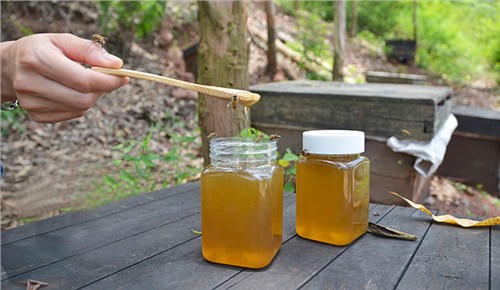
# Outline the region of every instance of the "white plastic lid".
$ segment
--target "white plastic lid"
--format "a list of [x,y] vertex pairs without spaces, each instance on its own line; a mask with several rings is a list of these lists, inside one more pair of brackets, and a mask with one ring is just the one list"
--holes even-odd
[[334,154],[338,155],[345,154],[358,154],[364,152],[365,148],[365,135],[363,131],[345,130],[313,130],[303,132],[303,149],[306,150],[310,153],[317,154]]

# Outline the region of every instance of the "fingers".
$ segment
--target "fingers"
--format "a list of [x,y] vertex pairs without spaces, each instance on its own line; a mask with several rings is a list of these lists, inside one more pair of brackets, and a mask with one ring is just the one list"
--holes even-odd
[[81,65],[63,56],[58,56],[56,55],[52,57],[45,57],[40,56],[36,63],[40,64],[35,68],[40,74],[63,85],[80,92],[86,93],[91,92],[109,92],[120,87],[128,82],[127,78],[108,75],[99,73],[90,69],[85,68]]
[[86,63],[92,66],[98,66],[110,68],[121,68],[124,62],[119,58],[106,52],[106,50],[100,45],[89,40],[83,39],[70,34],[54,34],[51,38],[53,39],[53,43],[69,58],[77,62]]
[[41,123],[54,123],[73,119],[81,117],[85,115],[86,111],[80,111],[70,112],[64,111],[62,112],[49,112],[45,113],[35,112],[30,112],[31,119],[36,122]]
[[17,58],[22,70],[29,71],[35,71],[49,79],[53,80],[73,89],[84,93],[93,92],[109,92],[127,83],[127,78],[102,74],[83,67],[79,62],[88,62],[93,65],[98,65],[112,67],[119,67],[123,64],[121,60],[108,54],[104,49],[88,40],[85,40],[69,34],[42,34],[24,38],[18,43],[19,50]]
[[100,92],[82,93],[65,86],[32,72],[26,72],[23,79],[15,83],[15,87],[17,92],[18,98],[21,102],[21,106],[30,111],[47,112],[53,111],[74,110],[83,111],[88,109],[94,105],[97,100],[104,94]]
[[8,45],[0,46],[2,54],[2,97],[12,97],[8,94],[15,94],[21,105],[27,110],[35,122],[55,122],[80,117],[101,97],[104,92],[109,92],[122,86],[128,82],[128,78],[102,74],[92,70],[84,68],[80,63],[85,63],[95,66],[118,68],[122,66],[122,60],[109,54],[100,46],[88,40],[82,39],[70,34],[40,34],[22,38]]

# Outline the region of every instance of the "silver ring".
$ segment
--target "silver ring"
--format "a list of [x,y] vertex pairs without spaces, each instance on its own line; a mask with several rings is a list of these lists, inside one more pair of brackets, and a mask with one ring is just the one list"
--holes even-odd
[[9,111],[13,110],[17,108],[19,103],[19,100],[17,100],[13,102],[5,102],[1,104],[1,110],[4,110]]

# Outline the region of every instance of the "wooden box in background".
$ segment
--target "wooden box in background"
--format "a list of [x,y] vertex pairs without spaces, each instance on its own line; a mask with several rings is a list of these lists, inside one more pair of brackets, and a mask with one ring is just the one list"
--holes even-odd
[[448,146],[447,151],[442,164],[438,170],[439,174],[467,184],[471,186],[476,186],[481,185],[483,189],[491,194],[500,198],[500,111],[468,107],[454,107],[452,112],[457,118],[458,122],[458,126],[454,133]]
[[417,202],[422,202],[428,194],[430,178],[424,178],[413,169],[415,157],[402,153],[395,153],[386,144],[387,138],[393,136],[427,141],[431,139],[447,118],[451,109],[451,89],[444,87],[390,84],[358,84],[354,85],[332,82],[308,81],[293,81],[252,86],[249,90],[261,94],[261,99],[252,109],[252,126],[267,133],[279,133],[282,137],[278,145],[281,152],[289,148],[298,155],[302,148],[302,132],[306,130],[321,129],[350,129],[364,131],[367,135],[365,155],[371,160],[371,202],[394,204],[404,203],[386,192],[395,191]]
[[338,128],[362,130],[368,135],[380,137],[390,137],[407,138],[426,141],[430,140],[446,120],[451,110],[451,89],[447,87],[371,83],[361,84],[349,84],[334,82],[312,81],[293,81],[287,82],[270,83],[252,86],[250,90],[260,94],[262,98],[252,109],[252,122],[257,125],[273,125],[314,128],[318,129],[327,128]]

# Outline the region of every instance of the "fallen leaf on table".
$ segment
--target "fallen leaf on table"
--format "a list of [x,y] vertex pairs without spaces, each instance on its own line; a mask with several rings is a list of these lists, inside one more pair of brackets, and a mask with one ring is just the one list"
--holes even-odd
[[200,231],[196,231],[198,230],[191,229],[191,232],[198,235],[201,235],[203,233]]
[[432,217],[434,221],[440,222],[459,225],[463,227],[468,227],[489,226],[500,225],[500,216],[490,218],[480,221],[470,220],[472,219],[457,218],[453,216],[448,214],[435,216],[431,212],[431,211],[426,208],[422,205],[413,202],[408,199],[403,197],[395,192],[388,192],[403,199],[414,208],[422,211]]
[[402,232],[397,230],[382,226],[379,225],[371,222],[369,222],[369,226],[367,230],[367,232],[377,235],[389,238],[392,238],[401,239],[414,241],[418,239],[416,236]]

